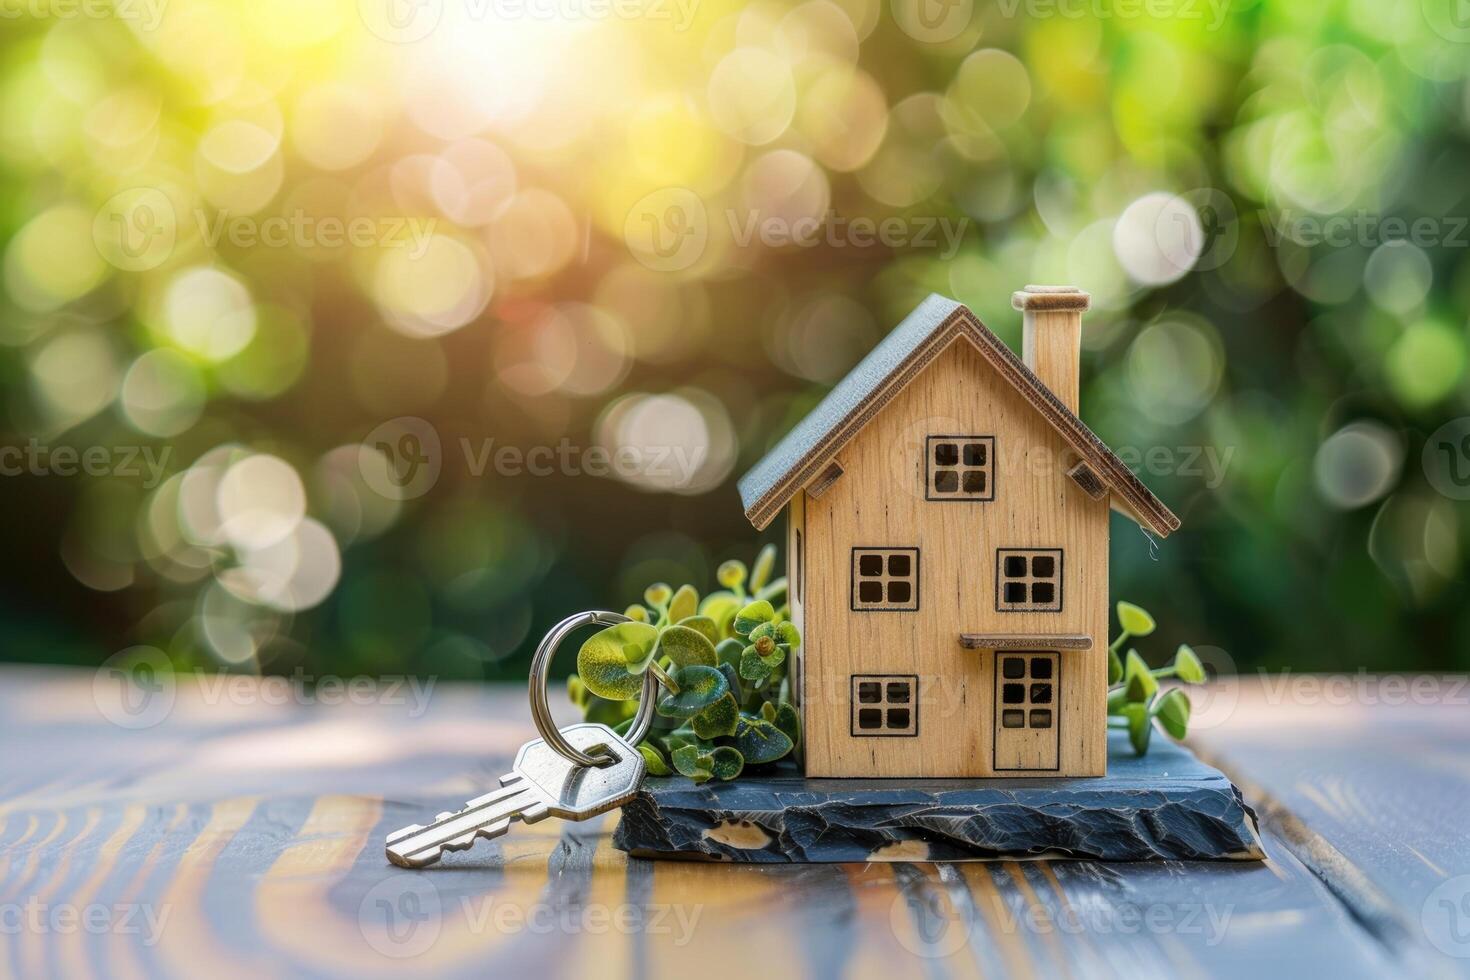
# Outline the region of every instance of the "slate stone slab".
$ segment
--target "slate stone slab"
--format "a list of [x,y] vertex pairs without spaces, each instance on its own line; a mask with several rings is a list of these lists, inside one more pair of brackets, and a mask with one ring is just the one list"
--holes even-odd
[[1147,757],[1135,758],[1121,732],[1110,733],[1109,775],[1098,779],[994,779],[913,781],[882,779],[804,779],[790,762],[773,767],[773,774],[697,785],[685,777],[648,778],[638,796],[623,809],[613,845],[636,856],[759,863],[808,863],[890,861],[948,861],[1047,856],[1119,861],[1170,860],[1261,860],[1264,856],[1257,834],[1256,816],[1227,776],[1168,739],[1156,738]]

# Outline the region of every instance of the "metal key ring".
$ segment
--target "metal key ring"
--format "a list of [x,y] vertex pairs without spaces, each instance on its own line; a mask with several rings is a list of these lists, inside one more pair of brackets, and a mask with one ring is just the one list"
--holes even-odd
[[[560,643],[573,631],[587,625],[611,626],[632,621],[628,617],[610,611],[589,611],[572,615],[555,625],[544,637],[535,652],[530,670],[529,693],[533,723],[547,745],[564,758],[580,766],[601,766],[610,760],[586,754],[573,746],[562,736],[553,719],[548,705],[546,684],[549,665]],[[637,712],[624,740],[635,746],[647,735],[654,719],[659,683],[652,671],[645,673]]]

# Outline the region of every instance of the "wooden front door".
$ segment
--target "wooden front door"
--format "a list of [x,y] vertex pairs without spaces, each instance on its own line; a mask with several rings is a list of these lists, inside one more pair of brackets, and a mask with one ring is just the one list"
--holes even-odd
[[993,768],[998,771],[1056,771],[1059,767],[1059,727],[1060,657],[1057,651],[997,651],[995,655],[994,708],[995,727]]

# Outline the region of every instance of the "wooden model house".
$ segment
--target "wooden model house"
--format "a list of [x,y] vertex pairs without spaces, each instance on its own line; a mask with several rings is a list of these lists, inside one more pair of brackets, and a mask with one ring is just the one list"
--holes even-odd
[[739,482],[747,517],[761,530],[789,507],[787,560],[792,616],[804,637],[792,678],[804,721],[806,775],[852,777],[1098,776],[1106,772],[1109,507],[1163,537],[1180,522],[1078,418],[1081,314],[1089,308],[1089,295],[1073,288],[1029,286],[1012,298],[1024,318],[1024,358],[1017,358],[966,306],[931,295],[869,354],[827,397]]

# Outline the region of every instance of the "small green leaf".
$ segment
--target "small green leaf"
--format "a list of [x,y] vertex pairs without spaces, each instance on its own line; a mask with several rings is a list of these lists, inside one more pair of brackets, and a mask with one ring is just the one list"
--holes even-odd
[[629,700],[610,700],[590,695],[584,707],[584,720],[615,728],[620,724],[631,719],[636,712],[637,702]]
[[709,755],[711,771],[715,777],[721,780],[733,780],[740,774],[744,766],[744,758],[736,748],[729,746],[717,746]]
[[1124,671],[1124,682],[1129,702],[1147,703],[1158,690],[1158,683],[1146,663],[1135,650],[1130,650],[1127,655]]
[[697,783],[708,781],[713,775],[711,754],[703,752],[697,745],[686,745],[673,751],[671,756],[675,770],[692,779]]
[[697,613],[699,598],[697,591],[690,585],[684,584],[673,595],[668,605],[669,620],[676,623]]
[[790,739],[794,746],[800,743],[800,733],[801,729],[799,713],[794,705],[787,701],[783,701],[776,707],[774,722],[775,726]]
[[775,612],[770,602],[763,600],[757,600],[746,605],[737,613],[734,624],[735,632],[740,636],[748,636],[756,627],[769,622],[775,617]]
[[717,569],[716,576],[718,582],[727,589],[735,590],[741,588],[746,580],[747,570],[743,562],[736,560],[724,561]]
[[776,711],[775,704],[768,701],[761,704],[760,711],[760,716],[763,720],[774,723]]
[[692,717],[691,724],[696,735],[701,738],[710,739],[733,735],[736,729],[740,713],[738,701],[728,689],[719,699]]
[[725,677],[729,686],[730,692],[737,702],[742,701],[744,697],[744,687],[739,676],[738,667],[734,664],[722,661],[718,664],[718,668]]
[[643,606],[639,604],[633,604],[626,608],[623,615],[636,622],[641,622],[646,623],[651,621],[651,617],[647,609]]
[[675,625],[666,628],[659,636],[658,653],[659,657],[668,657],[676,668],[694,665],[713,667],[718,663],[715,647],[706,636],[691,627],[680,625]]
[[801,640],[800,634],[795,625],[789,622],[781,622],[777,628],[778,641],[791,649],[799,648]]
[[719,591],[707,596],[700,604],[698,614],[712,619],[722,630],[721,637],[729,634],[725,628],[744,603],[730,591]]
[[761,764],[776,761],[790,752],[794,746],[792,740],[774,724],[752,715],[741,714],[735,735],[735,744],[748,764]]
[[584,707],[589,693],[577,674],[570,674],[567,679],[567,691],[570,701],[579,708]]
[[741,640],[732,637],[721,641],[716,647],[717,661],[721,664],[730,664],[738,669],[745,646]]
[[762,656],[754,645],[745,648],[741,657],[739,673],[741,677],[756,682],[757,687],[762,686],[785,660],[785,652],[778,647],[774,647],[769,655]]
[[701,615],[693,615],[678,621],[677,625],[684,626],[695,630],[705,636],[712,645],[717,645],[721,640],[721,634],[717,623],[712,618]]
[[1181,644],[1177,650],[1174,663],[1175,673],[1179,680],[1193,684],[1204,683],[1207,679],[1204,667],[1192,648],[1185,644]]
[[668,694],[659,701],[658,712],[666,717],[691,718],[718,700],[730,690],[723,674],[713,666],[691,665],[677,669],[672,675],[681,690],[676,694]]
[[750,576],[749,587],[752,592],[759,592],[768,582],[774,569],[777,552],[775,544],[767,544],[760,551],[754,563]]
[[654,776],[668,776],[673,773],[662,753],[654,746],[644,741],[637,747],[644,760],[647,774]]
[[1117,615],[1122,628],[1134,637],[1142,637],[1151,634],[1156,629],[1156,624],[1152,616],[1146,611],[1137,605],[1121,600],[1117,605]]
[[1122,661],[1115,650],[1109,649],[1108,654],[1108,680],[1107,682],[1109,686],[1119,683],[1123,677],[1124,669]]
[[1107,714],[1115,716],[1121,714],[1122,707],[1129,702],[1128,695],[1126,689],[1121,687],[1108,691],[1107,700]]
[[1191,711],[1191,704],[1187,695],[1182,689],[1174,688],[1164,694],[1153,708],[1153,715],[1158,718],[1167,733],[1177,739],[1183,739],[1187,736],[1188,723]]
[[1124,706],[1122,715],[1127,719],[1129,739],[1136,753],[1141,756],[1147,753],[1153,727],[1152,720],[1146,705],[1142,704],[1131,703]]
[[578,651],[577,673],[588,690],[606,700],[627,701],[637,697],[642,685],[642,674],[652,658],[659,632],[649,624],[630,622],[606,628],[589,638]]

